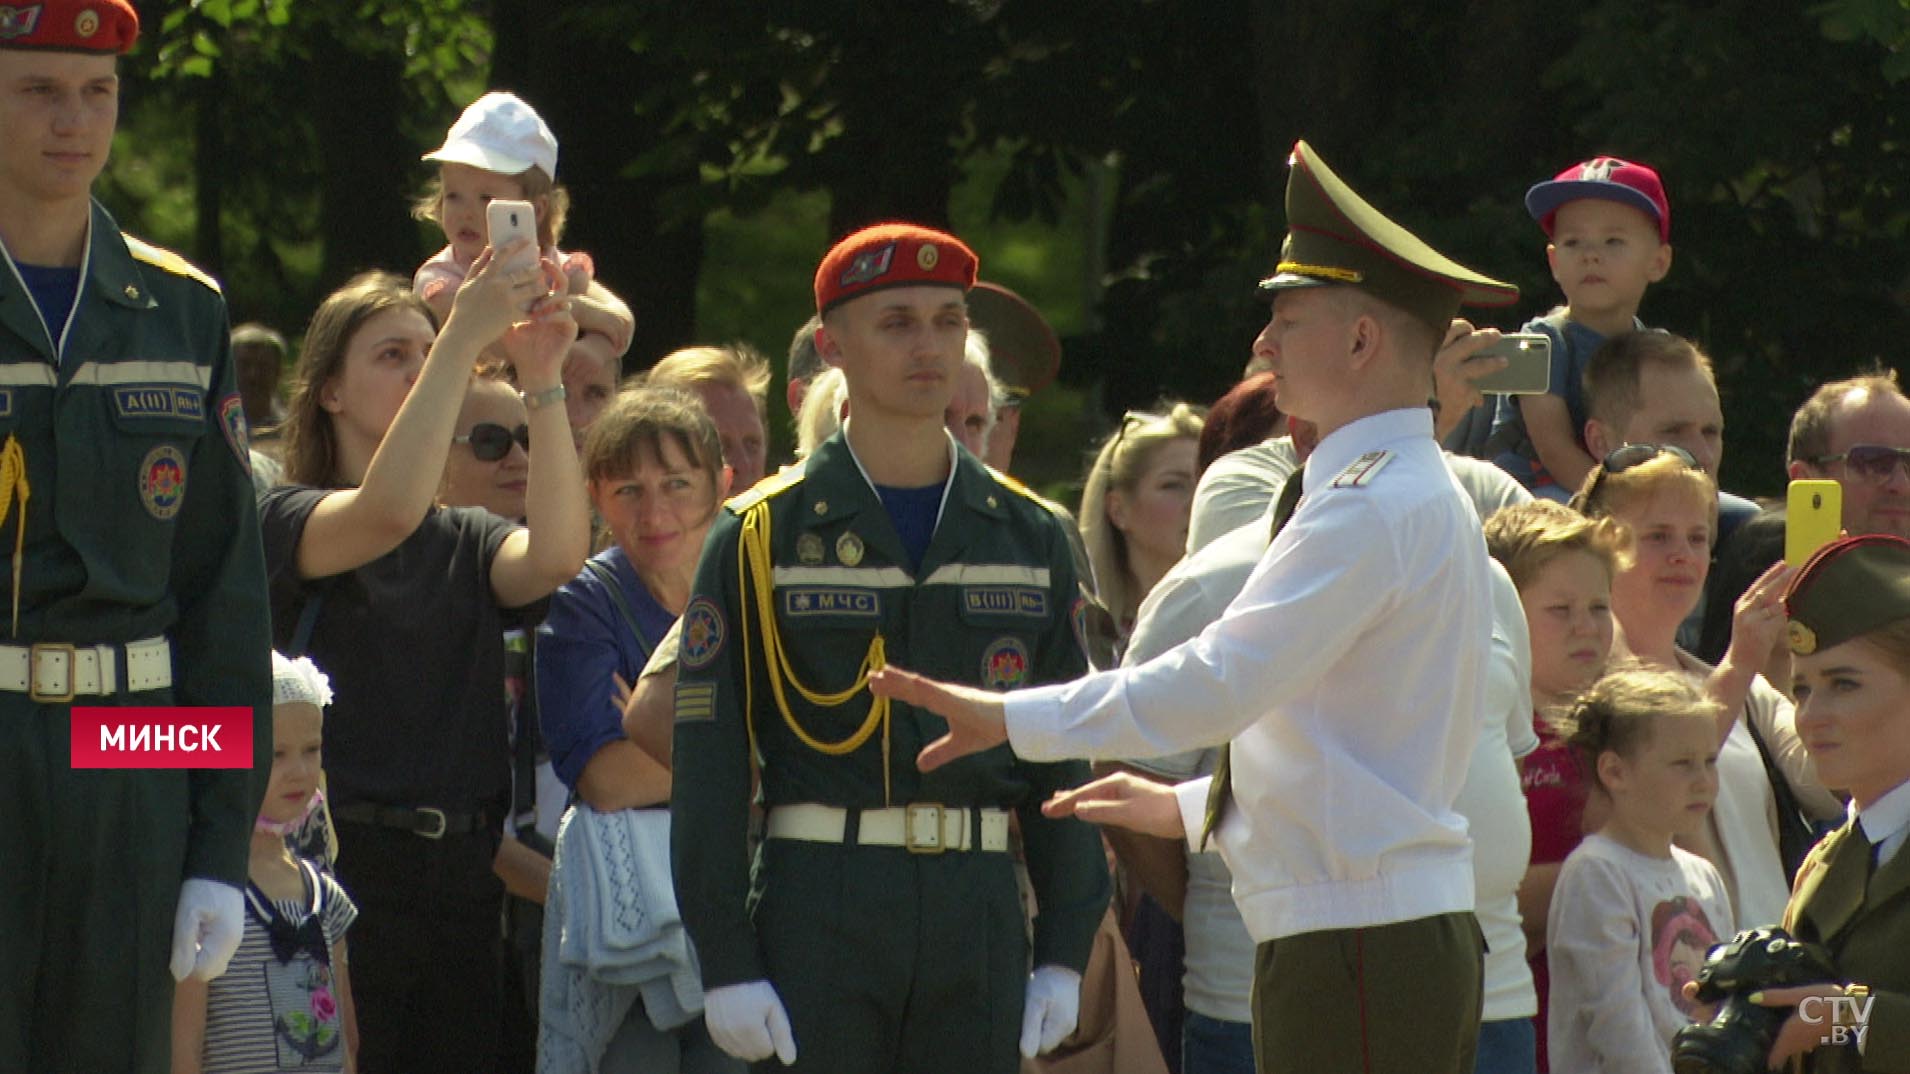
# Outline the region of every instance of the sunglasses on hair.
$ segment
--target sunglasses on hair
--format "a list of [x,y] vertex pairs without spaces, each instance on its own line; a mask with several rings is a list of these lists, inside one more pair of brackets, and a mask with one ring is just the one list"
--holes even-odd
[[1820,456],[1811,461],[1819,465],[1840,461],[1844,462],[1847,471],[1871,482],[1880,484],[1890,479],[1900,466],[1910,468],[1910,449],[1871,444],[1857,444],[1840,453]]
[[486,422],[474,425],[469,435],[454,436],[453,443],[469,444],[474,455],[479,461],[492,462],[498,461],[508,456],[513,440],[528,453],[530,449],[530,437],[528,425],[520,423],[513,430],[499,424]]
[[1621,446],[1606,455],[1584,495],[1584,501],[1588,504],[1596,503],[1599,490],[1606,477],[1612,474],[1621,473],[1650,461],[1662,455],[1669,455],[1677,459],[1690,469],[1702,470],[1693,454],[1678,446],[1643,443],[1635,443]]

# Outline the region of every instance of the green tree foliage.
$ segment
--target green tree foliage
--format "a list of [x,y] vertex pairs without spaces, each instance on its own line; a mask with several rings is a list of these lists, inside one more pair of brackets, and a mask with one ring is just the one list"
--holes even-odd
[[416,158],[483,87],[515,88],[537,103],[563,140],[561,176],[576,197],[569,244],[588,251],[640,315],[632,368],[714,330],[780,353],[803,307],[808,267],[830,238],[871,220],[901,216],[960,227],[1017,288],[1053,303],[1069,349],[1063,376],[1110,414],[1165,394],[1211,399],[1237,374],[1264,314],[1250,286],[1276,259],[1287,149],[1302,135],[1374,202],[1465,262],[1522,284],[1520,307],[1478,319],[1509,328],[1557,302],[1538,230],[1521,208],[1526,186],[1601,152],[1647,161],[1665,174],[1674,207],[1675,267],[1644,307],[1645,320],[1699,338],[1718,362],[1730,423],[1727,483],[1759,492],[1776,489],[1785,416],[1811,384],[1886,354],[1903,329],[1906,162],[1896,84],[1910,71],[1908,0],[1826,0],[1808,8],[1742,0],[1595,0],[1565,9],[1515,0],[1414,7],[1369,0],[1310,6],[1281,0],[935,1],[895,6],[808,0],[684,4],[511,0],[197,0],[149,21],[146,45],[129,65],[125,138],[106,192],[124,221],[223,270],[239,313],[296,326],[321,291],[350,270],[376,264],[408,271],[439,239],[405,219],[406,199],[429,173]]

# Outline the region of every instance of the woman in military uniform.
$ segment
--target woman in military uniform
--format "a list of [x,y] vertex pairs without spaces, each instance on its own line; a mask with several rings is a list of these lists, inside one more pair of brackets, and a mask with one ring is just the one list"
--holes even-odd
[[1796,1008],[1780,1030],[1770,1059],[1773,1068],[1801,1053],[1808,1072],[1910,1072],[1910,856],[1903,849],[1910,832],[1910,542],[1894,536],[1869,535],[1839,540],[1823,548],[1798,572],[1785,598],[1799,730],[1824,783],[1850,794],[1847,821],[1818,844],[1800,868],[1784,921],[1796,936],[1826,946],[1845,982],[1766,991],[1763,1003]]

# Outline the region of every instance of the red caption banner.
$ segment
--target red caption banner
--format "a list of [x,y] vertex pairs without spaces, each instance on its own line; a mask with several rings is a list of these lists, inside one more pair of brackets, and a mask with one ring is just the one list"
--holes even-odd
[[227,769],[253,767],[253,711],[247,707],[73,707],[71,719],[71,749],[73,769]]

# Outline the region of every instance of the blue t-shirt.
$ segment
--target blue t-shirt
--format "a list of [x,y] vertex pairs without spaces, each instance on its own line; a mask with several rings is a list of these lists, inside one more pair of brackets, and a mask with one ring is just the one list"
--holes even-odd
[[651,596],[620,547],[613,546],[591,560],[610,569],[637,625],[634,635],[615,597],[589,565],[552,595],[534,650],[537,703],[540,724],[553,769],[565,785],[574,789],[589,759],[608,742],[624,738],[621,711],[613,699],[613,675],[621,675],[625,682],[634,685],[654,648],[677,618]]
[[[1583,431],[1588,415],[1584,395],[1584,377],[1591,356],[1608,337],[1568,317],[1561,309],[1526,323],[1520,331],[1545,334],[1552,342],[1548,394],[1561,398],[1566,403],[1575,443],[1584,448]],[[1542,468],[1525,425],[1518,395],[1498,395],[1489,443],[1499,448],[1491,460],[1529,489],[1558,488],[1556,480]],[[1634,330],[1647,330],[1641,321],[1634,319]]]
[[16,262],[16,267],[47,327],[52,341],[56,348],[76,300],[81,276],[79,267],[47,267]]
[[888,513],[893,526],[909,559],[911,572],[918,571],[933,535],[945,489],[945,482],[918,488],[901,488],[876,485],[876,490]]

